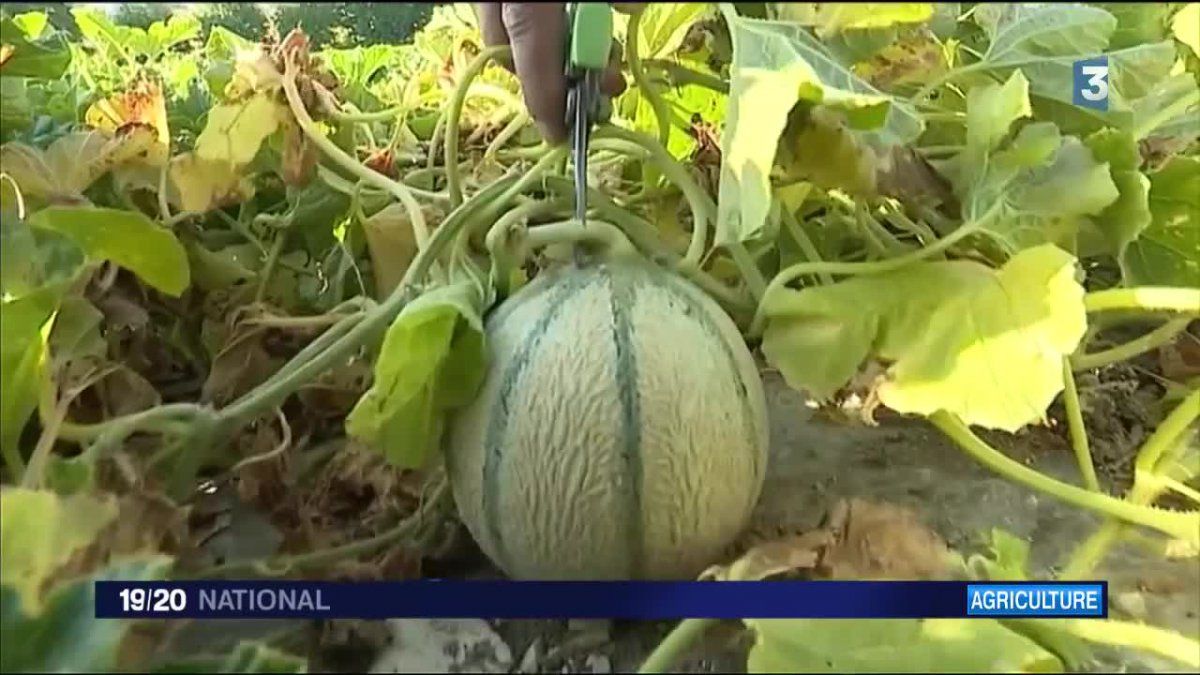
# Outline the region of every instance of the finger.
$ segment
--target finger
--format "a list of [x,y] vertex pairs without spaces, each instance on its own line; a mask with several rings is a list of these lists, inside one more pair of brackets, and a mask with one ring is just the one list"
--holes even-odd
[[475,3],[474,5],[485,47],[489,47],[509,44],[509,38],[503,22],[501,7],[501,3]]
[[502,7],[503,22],[511,42],[516,73],[522,84],[523,95],[529,112],[545,139],[553,143],[565,141],[567,133],[565,122],[566,92],[567,85],[564,66],[566,25],[563,3],[504,3]]

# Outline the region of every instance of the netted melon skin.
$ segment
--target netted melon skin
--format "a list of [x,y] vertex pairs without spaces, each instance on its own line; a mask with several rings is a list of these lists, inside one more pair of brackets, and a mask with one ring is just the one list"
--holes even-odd
[[761,490],[767,458],[768,430],[764,392],[757,368],[735,325],[715,302],[682,278],[646,263],[621,261],[545,272],[499,307],[487,320],[490,369],[477,399],[455,417],[447,446],[447,466],[460,516],[484,552],[512,578],[552,580],[691,579],[717,558],[747,523]]

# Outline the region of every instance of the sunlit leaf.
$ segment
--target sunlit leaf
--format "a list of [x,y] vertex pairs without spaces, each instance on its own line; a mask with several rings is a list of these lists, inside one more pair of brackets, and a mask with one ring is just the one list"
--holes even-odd
[[423,466],[437,450],[444,423],[443,415],[450,409],[469,403],[482,383],[487,361],[481,316],[482,302],[477,285],[470,281],[463,281],[428,292],[406,306],[387,332],[376,366],[372,387],[359,401],[345,421],[348,435],[383,453],[390,463],[403,467],[414,468]]
[[999,3],[978,5],[972,13],[973,18],[988,34],[991,40],[982,60],[990,68],[1019,65],[1042,58],[1071,55],[1087,58],[1104,51],[1117,25],[1116,19],[1103,9],[1076,4],[1044,3]]
[[1055,656],[1028,639],[989,619],[907,619],[847,620],[803,620],[773,619],[745,621],[758,637],[748,657],[747,671],[758,673],[834,672],[997,672],[1062,672],[1062,664]]
[[1187,45],[1196,56],[1200,57],[1200,3],[1193,2],[1186,5],[1175,14],[1171,21],[1171,29],[1175,39]]
[[385,297],[398,285],[416,254],[416,242],[411,222],[403,205],[396,203],[388,206],[365,220],[362,224],[372,265],[375,282],[376,297]]
[[[45,358],[45,337],[43,329],[52,316],[65,287],[60,284],[43,288],[16,299],[0,302],[0,408],[0,448],[6,457],[15,455],[20,452],[18,444],[22,430],[37,404]],[[6,537],[4,549],[12,548]]]
[[847,383],[869,355],[891,363],[876,392],[883,403],[897,412],[927,415],[942,409],[953,412],[971,424],[1012,431],[1042,419],[1049,404],[1062,388],[1061,358],[1073,352],[1085,329],[1082,286],[1075,280],[1075,258],[1048,244],[1019,252],[999,271],[968,261],[922,263],[889,273],[857,277],[831,285],[797,291],[784,289],[764,299],[768,321],[762,351],[793,386],[825,399]]
[[1200,287],[1200,157],[1175,156],[1160,169],[1150,174],[1149,203],[1151,223],[1125,251],[1122,262],[1126,283],[1133,285],[1164,285]]
[[185,211],[202,212],[230,204],[239,203],[254,196],[254,185],[247,177],[241,176],[229,162],[221,160],[204,160],[195,153],[186,153],[172,158],[169,171],[170,180],[174,190],[171,196],[175,205]]
[[127,90],[108,99],[97,101],[85,112],[85,123],[104,132],[109,137],[126,134],[139,127],[145,127],[152,131],[155,144],[144,152],[145,162],[153,166],[161,166],[168,160],[170,149],[170,134],[168,129],[166,105],[161,87],[158,83],[148,80],[141,80]]
[[16,589],[23,606],[37,613],[42,605],[42,585],[79,549],[87,546],[117,516],[117,506],[114,498],[79,495],[63,498],[52,492],[5,486],[0,494],[0,528],[5,544],[0,551],[0,584]]
[[933,16],[933,5],[929,3],[777,3],[777,17],[782,20],[814,27],[819,36],[826,37],[832,34],[849,30],[889,27],[898,24],[923,23]]
[[850,129],[873,132],[884,142],[903,143],[918,137],[924,124],[908,107],[879,92],[833,59],[801,26],[785,22],[756,20],[727,14],[733,36],[734,60],[725,132],[722,141],[723,158],[718,215],[717,244],[755,239],[761,235],[769,206],[769,176],[779,138],[792,108],[801,100],[841,111]]
[[42,79],[54,79],[62,76],[71,62],[71,53],[63,36],[57,33],[49,36],[38,38],[25,29],[34,27],[27,20],[24,25],[19,25],[12,19],[6,18],[0,21],[0,75],[11,77],[26,77]]
[[210,111],[206,126],[196,142],[195,153],[201,159],[213,162],[224,162],[237,166],[248,164],[255,156],[264,140],[277,130],[282,116],[280,105],[270,95],[256,94],[242,101],[214,106]]
[[182,246],[171,231],[140,213],[116,209],[79,207],[50,207],[39,211],[29,218],[31,226],[62,233],[74,240],[90,258],[97,260],[110,260],[133,272],[148,284],[169,295],[178,296],[188,287],[190,277],[186,254]]

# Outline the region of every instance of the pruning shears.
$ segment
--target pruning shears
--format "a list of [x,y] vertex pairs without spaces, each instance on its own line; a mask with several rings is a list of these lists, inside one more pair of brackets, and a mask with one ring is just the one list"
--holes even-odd
[[613,11],[607,2],[567,3],[567,47],[566,70],[567,88],[566,123],[570,135],[574,165],[575,199],[575,215],[582,225],[586,225],[587,195],[587,157],[590,133],[592,126],[607,119],[611,113],[611,103],[601,94],[601,78],[609,62],[613,38]]

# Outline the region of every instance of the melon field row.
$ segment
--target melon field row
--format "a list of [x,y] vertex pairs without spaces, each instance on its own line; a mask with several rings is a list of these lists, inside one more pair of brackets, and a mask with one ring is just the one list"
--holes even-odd
[[[1115,545],[1137,541],[1169,559],[1200,555],[1200,349],[1200,4],[653,3],[614,22],[628,85],[591,137],[587,223],[575,220],[569,150],[542,141],[506,64],[510,48],[484,46],[470,5],[440,5],[410,44],[316,49],[301,28],[255,42],[181,12],[143,28],[119,25],[94,8],[75,6],[73,38],[36,12],[0,16],[0,456],[3,460],[0,669],[303,671],[310,662],[276,643],[245,640],[231,656],[166,651],[175,624],[142,625],[92,619],[91,580],[238,577],[419,578],[460,522],[496,566],[514,578],[864,578],[866,566],[803,563],[837,559],[845,512],[823,534],[747,544],[740,538],[771,468],[761,371],[771,369],[823,410],[859,403],[853,424],[923,419],[981,465],[1032,492],[1102,517],[1053,572],[1055,579],[1088,579]],[[1122,647],[1200,668],[1199,637],[1115,614],[1104,621],[744,621],[756,638],[745,665],[752,672],[885,669],[948,672],[1088,669],[1095,648]],[[1129,451],[1127,484],[1098,477],[1082,388],[1120,367],[1154,383],[1153,429]],[[1028,543],[996,528],[976,551],[946,551],[921,574],[943,579],[1033,579]],[[1065,482],[1011,458],[990,441],[1052,426],[1068,437],[1079,475]],[[213,551],[232,501],[263,515],[281,535],[268,551],[233,558]],[[667,671],[711,623],[686,619],[644,662],[644,672]],[[1078,105],[1075,62],[1106,56],[1106,105]]]

